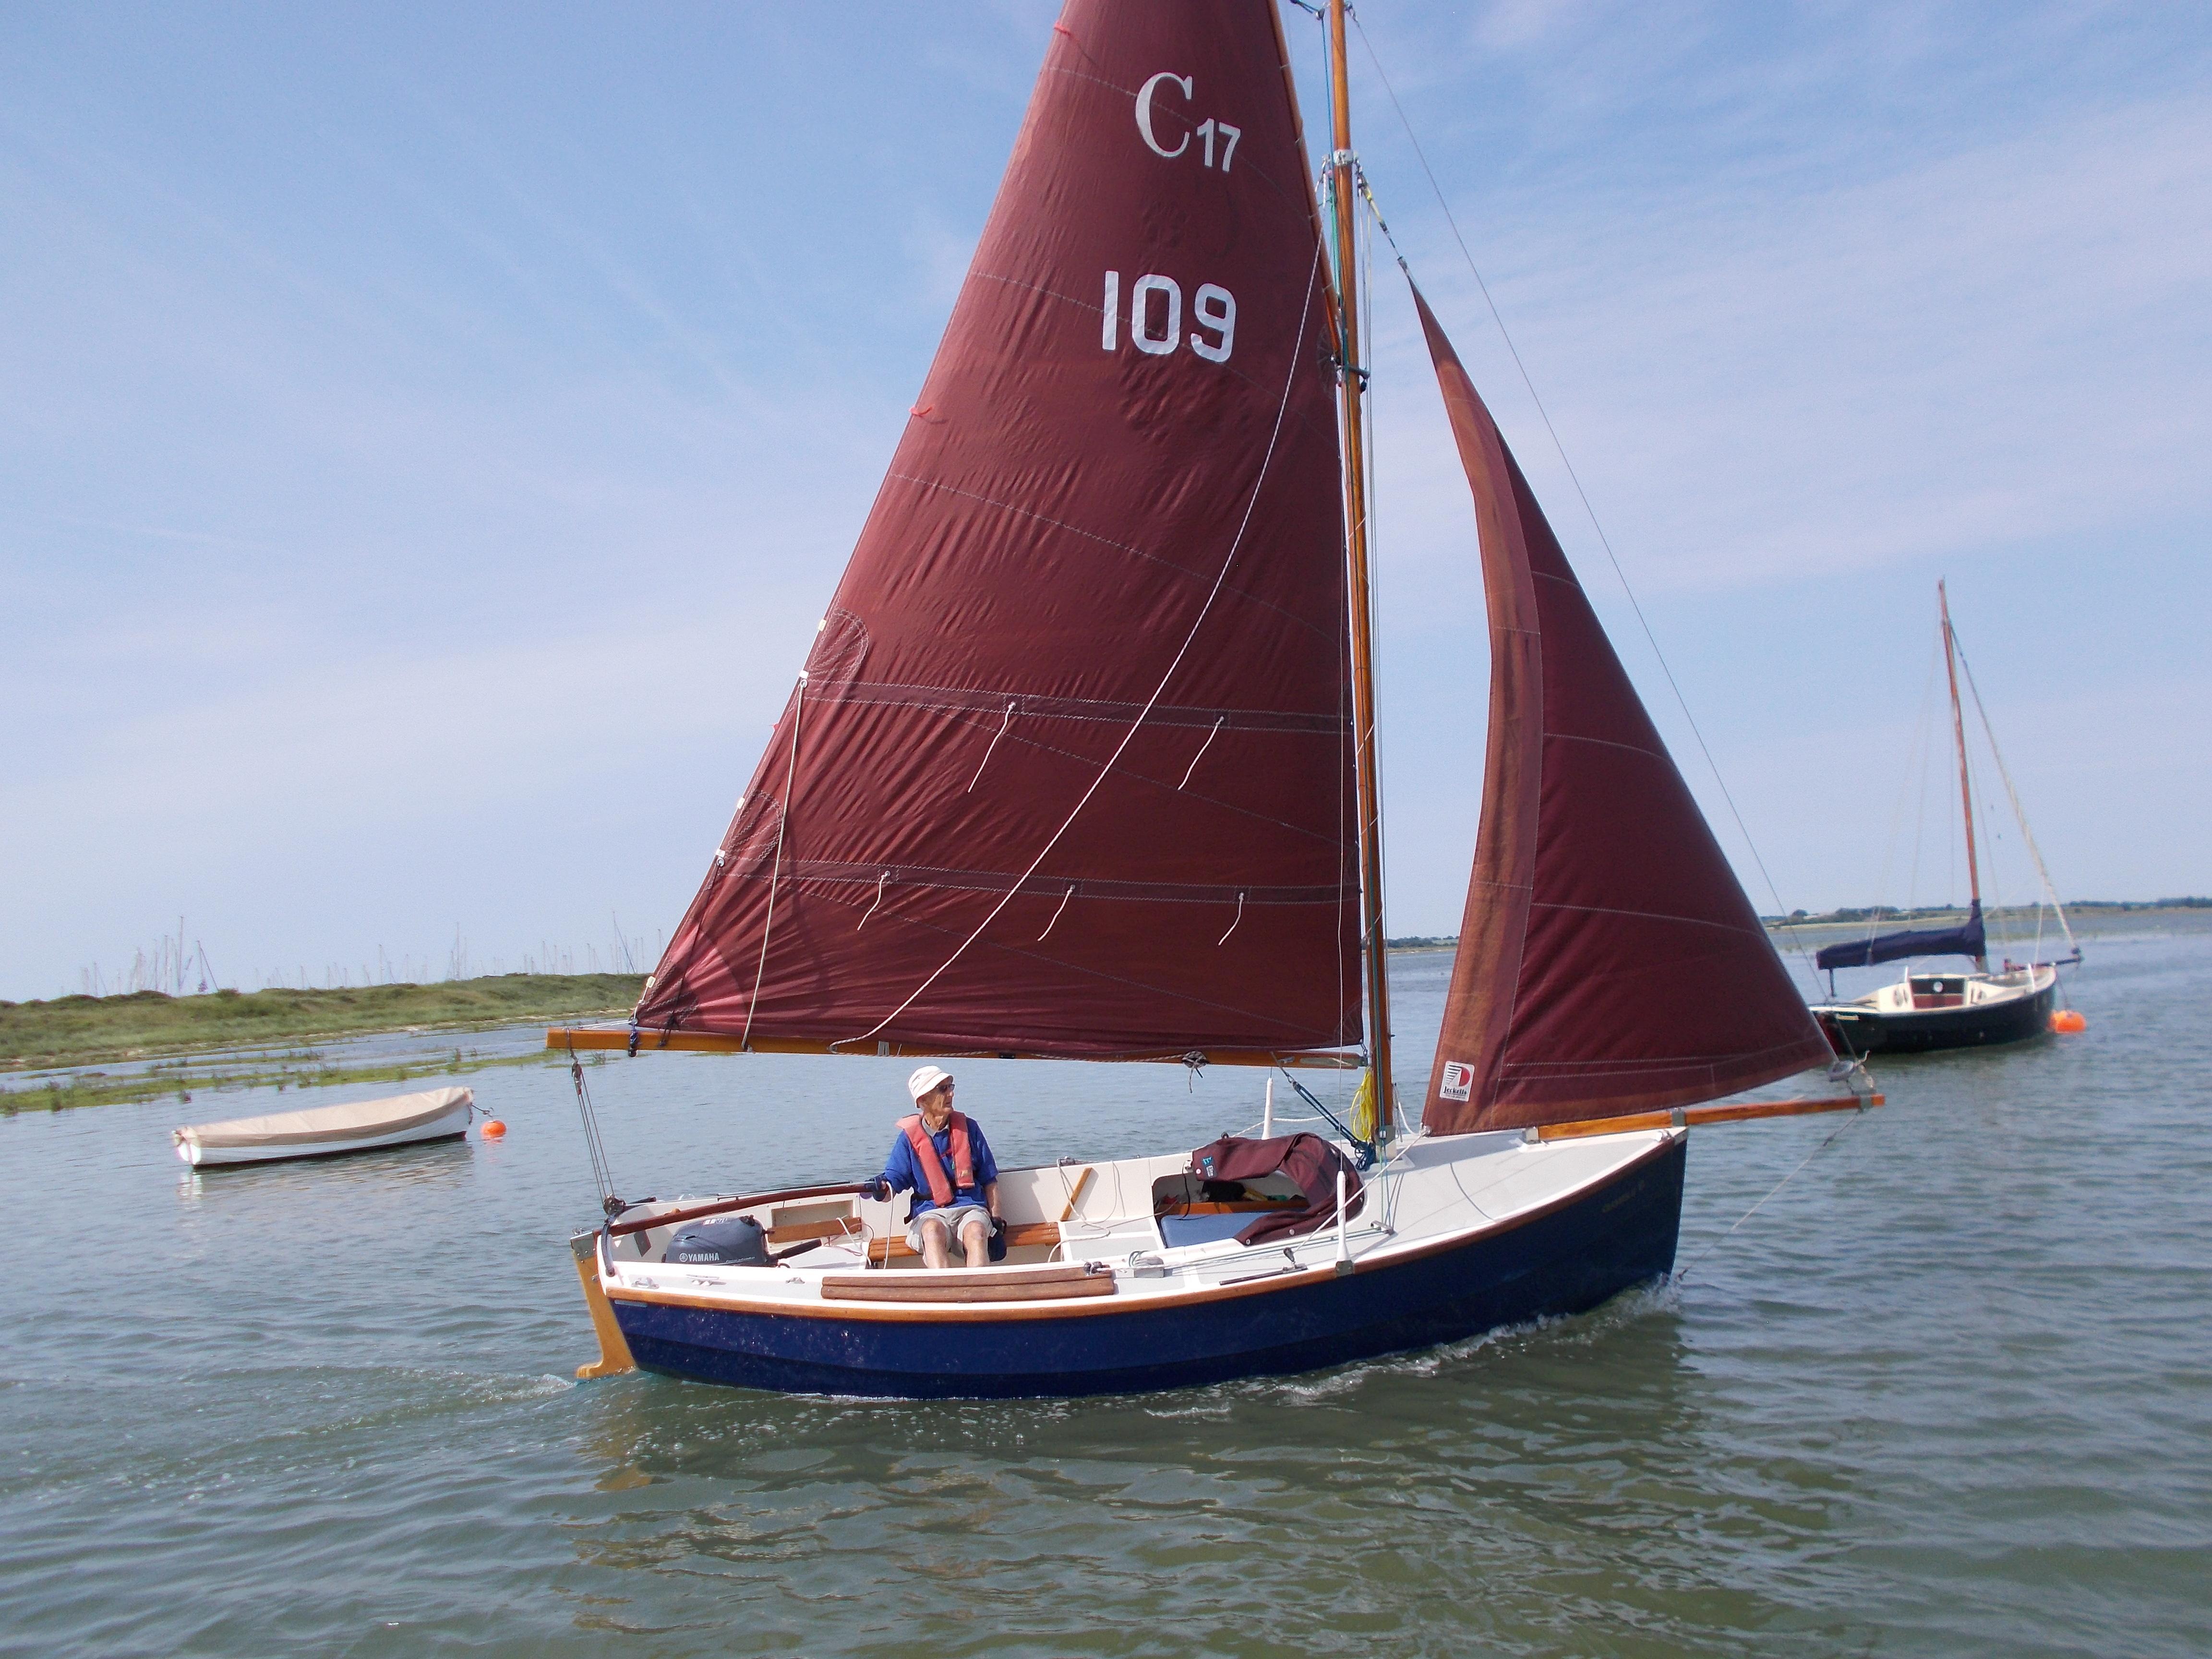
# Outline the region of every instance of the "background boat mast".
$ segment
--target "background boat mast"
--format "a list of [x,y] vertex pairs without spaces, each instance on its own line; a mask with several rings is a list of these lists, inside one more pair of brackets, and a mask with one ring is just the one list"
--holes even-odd
[[1375,744],[1376,727],[1362,404],[1365,371],[1360,363],[1355,245],[1355,158],[1350,147],[1345,0],[1328,0],[1333,150],[1329,159],[1337,258],[1337,302],[1348,567],[1351,655],[1369,1046],[1378,1137],[1389,1138],[1396,1124],[1383,909],[1381,805]]
[[[1955,649],[1945,582],[1938,580],[1939,607],[1958,757],[1972,899],[1977,910],[1979,905],[1978,860],[1966,749],[1958,684]],[[1976,972],[1987,972],[1986,955],[1974,957]]]

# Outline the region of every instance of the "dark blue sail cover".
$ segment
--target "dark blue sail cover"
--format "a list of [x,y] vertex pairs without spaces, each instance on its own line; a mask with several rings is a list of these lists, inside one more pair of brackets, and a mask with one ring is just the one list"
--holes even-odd
[[1956,955],[1980,959],[1987,955],[1983,916],[1977,901],[1965,922],[1954,927],[1899,931],[1829,946],[1818,951],[1814,962],[1820,969],[1874,965],[1910,957]]

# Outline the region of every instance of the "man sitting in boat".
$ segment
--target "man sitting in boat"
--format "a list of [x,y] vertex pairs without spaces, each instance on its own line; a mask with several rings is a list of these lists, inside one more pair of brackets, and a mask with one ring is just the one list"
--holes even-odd
[[900,1191],[914,1192],[907,1242],[932,1269],[948,1267],[951,1242],[957,1238],[969,1267],[986,1266],[994,1237],[999,1228],[996,1163],[979,1124],[953,1109],[954,1078],[934,1066],[923,1066],[910,1075],[908,1085],[919,1113],[902,1119],[877,1191],[885,1200]]

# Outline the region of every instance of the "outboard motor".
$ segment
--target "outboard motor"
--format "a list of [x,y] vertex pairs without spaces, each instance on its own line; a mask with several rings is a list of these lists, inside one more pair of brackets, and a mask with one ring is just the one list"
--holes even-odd
[[772,1265],[763,1230],[757,1222],[746,1216],[690,1223],[678,1230],[665,1252],[664,1261],[673,1265],[739,1265],[765,1267]]

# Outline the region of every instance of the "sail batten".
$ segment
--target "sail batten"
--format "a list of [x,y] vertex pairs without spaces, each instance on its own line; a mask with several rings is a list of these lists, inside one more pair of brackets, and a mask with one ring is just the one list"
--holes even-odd
[[1271,5],[1075,1],[1066,8],[951,319],[787,710],[635,1017],[647,1030],[1082,1055],[1246,1048],[1302,1051],[1360,1041],[1358,903],[1339,466],[1324,261]]
[[1826,1062],[1831,1054],[1609,644],[1514,458],[1423,296],[1415,300],[1474,499],[1491,629],[1490,715],[1480,823],[1468,902],[1423,1120],[1437,1133],[1585,1121],[1708,1101]]

